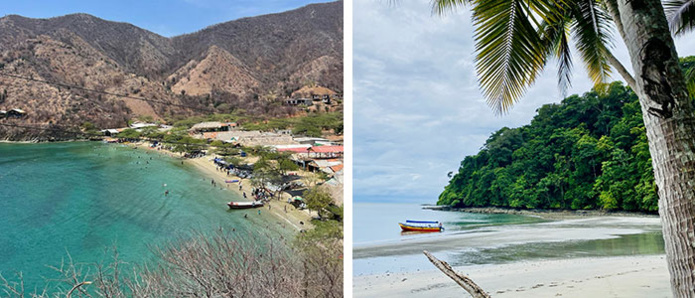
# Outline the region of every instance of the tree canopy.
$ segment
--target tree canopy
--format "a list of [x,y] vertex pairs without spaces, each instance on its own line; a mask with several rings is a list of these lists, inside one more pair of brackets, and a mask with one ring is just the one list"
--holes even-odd
[[516,128],[502,128],[491,135],[479,153],[465,158],[439,198],[438,204],[460,206],[489,206],[521,208],[568,209],[600,209],[655,212],[658,207],[650,156],[639,103],[635,93],[616,81],[600,92],[594,91],[567,97],[559,104],[548,104],[541,107],[529,125]]

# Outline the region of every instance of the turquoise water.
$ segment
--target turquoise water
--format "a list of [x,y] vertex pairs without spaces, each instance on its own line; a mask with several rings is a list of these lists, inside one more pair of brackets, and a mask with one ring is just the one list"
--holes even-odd
[[[235,229],[241,233],[268,228],[268,219],[248,211],[229,211],[224,202],[240,199],[233,191],[211,186],[210,179],[206,178],[191,165],[181,164],[181,160],[148,150],[131,148],[126,146],[91,142],[31,144],[0,144],[0,272],[7,278],[21,271],[29,288],[44,286],[44,277],[58,277],[47,265],[58,266],[68,252],[76,262],[91,263],[105,260],[105,249],[114,246],[118,249],[120,260],[127,262],[151,261],[152,254],[148,246],[160,244],[194,230]],[[249,219],[242,217],[247,212]]]

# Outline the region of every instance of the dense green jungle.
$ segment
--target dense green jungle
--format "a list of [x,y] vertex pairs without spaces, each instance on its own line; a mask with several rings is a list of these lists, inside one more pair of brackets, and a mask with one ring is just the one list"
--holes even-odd
[[[456,173],[450,173],[451,180],[439,197],[438,204],[459,207],[500,207],[530,209],[571,209],[578,210],[595,209],[652,212],[658,211],[658,197],[656,193],[650,154],[639,102],[637,96],[620,82],[614,82],[580,95],[571,95],[558,104],[547,104],[540,107],[530,124],[517,128],[502,128],[491,135],[477,154],[465,157]],[[684,72],[695,71],[695,56],[680,59]]]

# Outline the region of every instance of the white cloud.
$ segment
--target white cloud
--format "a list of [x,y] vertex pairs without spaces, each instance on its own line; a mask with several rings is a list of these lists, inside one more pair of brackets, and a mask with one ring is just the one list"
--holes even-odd
[[[354,0],[353,54],[354,64],[354,195],[358,201],[360,197],[393,196],[417,197],[420,202],[434,202],[448,180],[448,171],[456,171],[463,157],[476,153],[491,133],[504,126],[516,127],[529,123],[540,105],[561,101],[562,95],[557,88],[556,69],[552,64],[507,115],[497,116],[487,105],[478,87],[474,64],[474,42],[469,13],[463,10],[441,17],[431,15],[429,0],[401,1],[395,6],[389,5],[389,1]],[[592,85],[578,56],[574,58],[575,65],[573,85],[568,94],[587,92]],[[695,53],[695,39],[681,39],[676,42],[682,56]],[[627,52],[620,41],[614,54],[630,68]]]

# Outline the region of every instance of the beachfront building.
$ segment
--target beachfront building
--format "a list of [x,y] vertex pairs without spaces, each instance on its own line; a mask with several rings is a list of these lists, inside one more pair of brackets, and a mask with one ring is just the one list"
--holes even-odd
[[342,170],[343,161],[338,159],[315,159],[307,162],[307,170],[314,172],[321,171],[329,175],[333,175],[337,171]]
[[343,158],[344,150],[343,146],[312,146],[309,150],[309,155],[308,153],[309,158],[323,159],[326,158]]
[[282,145],[276,145],[272,146],[276,151],[280,152],[285,151],[290,152],[294,152],[307,153],[309,148],[311,147],[311,145],[303,144],[284,144]]
[[300,144],[307,144],[312,146],[315,145],[333,145],[329,140],[324,138],[308,137],[300,137],[298,138],[294,138],[294,141]]
[[156,127],[159,125],[155,123],[147,123],[139,122],[135,122],[130,125],[130,128],[136,129],[141,129],[147,127]]
[[105,129],[101,130],[104,136],[110,137],[114,137],[119,133],[124,130],[126,129],[124,128],[119,128],[115,129]]
[[237,123],[229,122],[204,122],[193,125],[189,131],[193,133],[215,132],[224,131],[230,131],[237,127]]
[[284,146],[282,147],[276,147],[278,152],[289,152],[296,155],[298,157],[306,160],[311,159],[323,159],[342,158],[344,151],[343,146],[313,146],[309,147],[297,146]]

